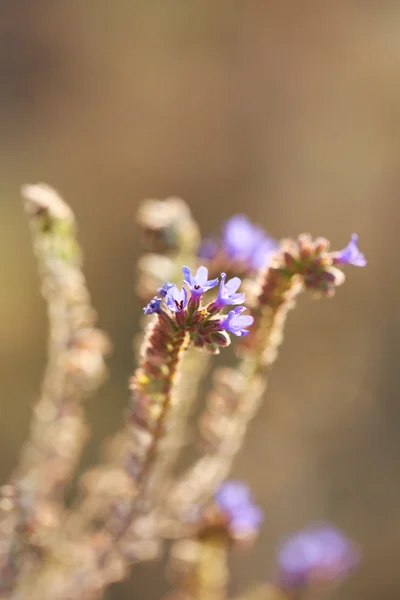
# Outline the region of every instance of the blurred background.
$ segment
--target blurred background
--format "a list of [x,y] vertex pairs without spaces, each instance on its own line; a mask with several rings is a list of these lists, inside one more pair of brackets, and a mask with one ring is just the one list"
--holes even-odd
[[[131,342],[142,309],[134,294],[135,262],[141,251],[134,216],[141,198],[179,195],[186,199],[205,233],[217,232],[223,220],[234,212],[245,212],[278,238],[306,231],[331,238],[334,248],[343,248],[354,230],[369,261],[367,269],[348,269],[348,281],[332,301],[315,302],[305,296],[290,317],[282,352],[273,372],[265,405],[252,425],[247,445],[236,463],[234,474],[250,483],[265,511],[265,525],[254,554],[233,557],[233,591],[274,573],[274,547],[282,535],[315,519],[331,519],[363,547],[364,559],[360,570],[331,596],[343,600],[399,599],[400,574],[396,561],[400,546],[400,368],[399,282],[397,272],[400,170],[400,2],[394,0],[246,0],[122,0],[113,3],[102,0],[15,0],[1,3],[0,36],[0,270],[3,288],[0,297],[0,474],[3,481],[11,471],[28,428],[31,406],[38,394],[45,359],[46,319],[19,190],[22,183],[44,181],[58,189],[76,211],[86,258],[85,271],[101,323],[115,341],[110,382],[86,405],[94,432],[82,464],[96,462],[100,440],[119,426],[127,395],[127,380],[132,368]],[[136,567],[131,580],[108,591],[108,600],[157,600],[167,588],[161,564]]]

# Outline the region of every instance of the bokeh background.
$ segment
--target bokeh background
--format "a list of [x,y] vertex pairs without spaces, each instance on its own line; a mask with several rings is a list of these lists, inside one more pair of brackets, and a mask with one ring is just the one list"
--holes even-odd
[[[18,189],[25,182],[47,181],[63,194],[77,214],[86,257],[85,270],[102,327],[109,331],[115,343],[110,381],[87,406],[94,434],[83,463],[95,462],[101,439],[119,425],[127,394],[127,379],[132,369],[131,341],[142,309],[134,294],[135,261],[140,251],[134,213],[142,197],[184,196],[205,233],[217,232],[222,221],[235,211],[246,212],[277,237],[306,231],[331,238],[336,249],[343,247],[354,230],[370,262],[366,269],[348,269],[348,281],[332,301],[315,302],[305,297],[290,318],[280,358],[274,369],[265,406],[252,425],[247,445],[236,464],[234,474],[249,481],[266,513],[264,529],[254,554],[234,557],[233,591],[272,575],[274,546],[281,535],[316,519],[331,519],[362,545],[365,560],[356,574],[331,596],[343,600],[396,600],[400,594],[400,572],[397,565],[400,549],[400,412],[398,239],[400,175],[400,2],[393,0],[128,0],[109,2],[102,0],[16,0],[0,2],[0,276],[0,472],[2,481],[10,473],[28,429],[31,406],[37,396],[45,358],[46,319]],[[167,589],[161,564],[135,568],[132,580],[107,592],[109,600],[155,600]]]

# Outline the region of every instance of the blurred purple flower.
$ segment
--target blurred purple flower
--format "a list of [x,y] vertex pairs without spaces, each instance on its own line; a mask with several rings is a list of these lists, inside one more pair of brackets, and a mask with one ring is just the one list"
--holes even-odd
[[266,266],[269,262],[273,254],[277,249],[279,245],[277,240],[269,236],[266,236],[263,242],[257,247],[253,250],[252,257],[252,265],[255,270],[258,270]]
[[186,290],[183,286],[180,291],[175,285],[171,285],[173,286],[168,289],[165,299],[167,306],[171,311],[176,312],[181,312],[187,306],[188,302],[188,295]]
[[267,234],[261,227],[254,224],[244,215],[240,214],[235,214],[225,224],[222,234],[223,247],[229,258],[241,261],[247,263],[251,268],[258,269],[265,265],[270,255],[278,246],[278,242]]
[[194,276],[191,274],[191,270],[187,267],[185,265],[182,269],[184,277],[184,282],[188,286],[192,293],[192,297],[195,296],[199,297],[204,293],[218,284],[218,278],[210,280],[208,280],[208,269],[204,266],[200,266],[197,270]]
[[254,322],[254,318],[249,315],[242,315],[241,313],[245,311],[245,307],[237,307],[229,312],[227,317],[220,322],[221,327],[227,331],[237,336],[246,336],[249,332],[246,328],[250,326]]
[[159,313],[161,309],[160,308],[163,299],[156,296],[154,296],[152,300],[148,303],[146,307],[143,308],[144,314],[149,315],[153,313]]
[[228,522],[232,532],[240,535],[256,533],[263,519],[263,513],[262,509],[253,503],[252,495],[250,489],[244,483],[237,481],[228,481],[221,486],[214,496],[214,500],[219,509],[227,516]]
[[344,577],[358,562],[358,553],[353,543],[339,530],[327,524],[318,524],[313,524],[289,537],[283,542],[278,550],[278,559],[282,584],[287,588],[301,588],[315,582],[327,582]]
[[358,245],[358,236],[355,232],[351,237],[350,241],[346,247],[334,255],[334,263],[349,264],[362,267],[366,265],[367,263],[366,259],[363,253],[359,250]]
[[217,254],[220,248],[218,240],[214,238],[208,237],[203,240],[199,248],[198,253],[198,257],[208,260],[212,260]]

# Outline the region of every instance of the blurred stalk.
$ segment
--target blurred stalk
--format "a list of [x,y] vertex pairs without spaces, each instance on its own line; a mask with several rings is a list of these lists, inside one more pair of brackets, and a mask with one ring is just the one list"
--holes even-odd
[[23,449],[19,465],[7,485],[2,488],[0,532],[1,537],[0,556],[0,590],[10,589],[20,571],[26,568],[24,561],[37,560],[46,544],[47,536],[56,531],[62,517],[64,488],[74,470],[87,434],[81,402],[83,398],[96,389],[104,380],[106,373],[104,358],[111,348],[105,333],[93,328],[96,316],[90,305],[90,298],[81,269],[81,256],[75,233],[75,220],[72,212],[55,191],[44,185],[24,186],[25,207],[31,224],[35,252],[39,262],[43,295],[47,302],[49,322],[48,362],[40,398],[33,413],[29,439]]
[[[230,578],[228,562],[229,536],[223,528],[211,528],[204,531],[196,541],[185,541],[176,543],[176,551],[172,548],[171,568],[178,569],[189,559],[191,564],[186,566],[186,572],[180,573],[176,572],[174,578],[174,590],[164,600],[226,600],[228,592],[227,588]],[[194,551],[191,556],[185,556],[187,547],[191,547]],[[179,556],[181,547],[183,552],[182,556]]]

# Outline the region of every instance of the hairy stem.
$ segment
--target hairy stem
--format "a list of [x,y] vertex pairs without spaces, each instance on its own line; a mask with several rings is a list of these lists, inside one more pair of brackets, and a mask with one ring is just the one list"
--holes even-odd
[[106,522],[106,529],[110,536],[109,544],[100,557],[101,568],[106,568],[110,556],[116,551],[123,555],[125,550],[128,555],[140,535],[134,530],[135,523],[143,516],[147,516],[154,505],[154,497],[152,493],[152,473],[157,467],[158,461],[162,461],[162,440],[173,425],[169,418],[176,401],[175,391],[178,373],[183,351],[188,347],[189,337],[185,330],[180,328],[165,312],[155,316],[148,328],[141,352],[141,361],[131,382],[131,403],[128,414],[122,451],[126,469],[132,480],[136,490],[133,498],[121,498],[113,503]]
[[[95,389],[105,378],[104,356],[109,350],[108,338],[100,331],[93,328],[95,314],[90,305],[90,299],[81,270],[80,250],[76,241],[74,215],[54,190],[43,185],[25,186],[26,210],[30,219],[35,252],[39,261],[43,293],[48,305],[49,328],[48,361],[40,398],[34,410],[29,438],[22,452],[19,465],[8,485],[2,488],[1,532],[8,531],[7,540],[1,545],[0,560],[0,589],[11,588],[17,575],[24,567],[24,551],[32,547],[39,548],[46,545],[47,530],[53,531],[59,524],[63,508],[63,490],[75,467],[87,434],[81,403],[82,398]],[[35,550],[26,560],[38,558]]]

